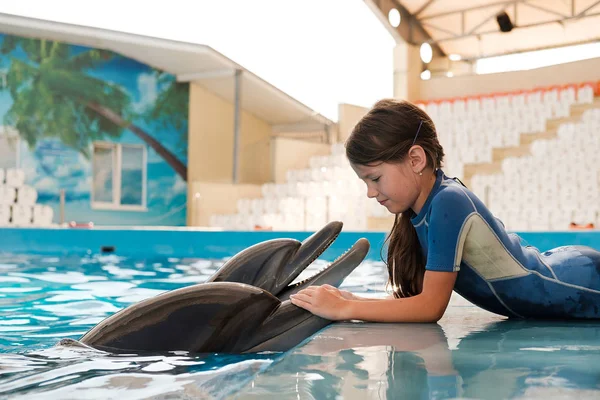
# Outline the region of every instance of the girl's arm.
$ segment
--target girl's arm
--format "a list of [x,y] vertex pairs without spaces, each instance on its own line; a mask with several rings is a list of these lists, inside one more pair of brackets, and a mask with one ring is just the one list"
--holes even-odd
[[348,316],[346,319],[355,319],[366,320],[376,322],[437,322],[443,315],[449,302],[456,279],[457,273],[426,271],[424,276],[423,289],[421,294],[407,298],[396,299],[392,300],[382,300],[365,304],[361,304],[361,302],[350,301],[345,310]]
[[324,318],[335,320],[355,319],[374,322],[437,322],[443,315],[449,302],[458,272],[446,272],[426,271],[424,276],[423,289],[421,294],[412,297],[399,299],[387,299],[367,301],[345,299],[340,295],[324,287],[310,287],[291,297],[292,303]]
[[[338,289],[338,288],[328,284],[323,284],[322,287],[339,294],[342,297],[347,300],[368,301],[374,301],[381,300],[381,298],[372,298],[362,297],[352,293],[346,290]],[[384,298],[390,299],[392,299],[395,297],[392,295],[390,295]]]

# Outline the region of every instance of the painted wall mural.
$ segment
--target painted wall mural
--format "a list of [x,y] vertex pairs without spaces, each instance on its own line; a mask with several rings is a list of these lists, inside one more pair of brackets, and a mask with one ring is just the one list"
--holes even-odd
[[176,82],[174,76],[109,51],[89,48],[62,43],[0,34],[0,168],[20,168],[25,173],[25,184],[37,189],[37,203],[51,206],[54,211],[54,222],[58,222],[60,191],[65,189],[65,221],[92,222],[97,225],[186,225],[187,132],[189,85]]

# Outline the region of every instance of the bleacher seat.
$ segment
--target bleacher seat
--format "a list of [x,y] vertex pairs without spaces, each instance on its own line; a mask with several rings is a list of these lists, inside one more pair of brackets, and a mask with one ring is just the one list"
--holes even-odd
[[48,226],[52,225],[53,215],[53,210],[50,206],[37,204],[32,207],[32,225],[37,226]]
[[30,186],[24,185],[16,189],[17,194],[16,197],[16,202],[21,205],[25,205],[32,206],[36,203],[37,197],[37,193],[36,189]]
[[15,202],[16,196],[16,188],[5,185],[0,185],[0,204],[11,205]]
[[25,171],[19,168],[12,168],[4,169],[0,168],[0,226],[22,227],[37,226],[51,226],[53,223],[53,209],[47,205],[37,204],[38,196],[37,190],[33,187],[25,184]]
[[24,205],[16,204],[11,205],[12,211],[11,216],[12,214],[11,224],[14,226],[20,226],[18,227],[27,226],[31,226],[32,222],[32,207]]
[[11,214],[11,209],[10,205],[6,204],[0,204],[0,226],[7,226],[10,224]]
[[25,181],[25,174],[22,169],[14,168],[9,168],[6,172],[5,180],[5,184],[10,187],[17,188],[23,186]]
[[[583,114],[580,122],[560,124],[556,139],[535,140],[531,145],[531,156],[503,159],[500,174],[471,177],[471,188],[505,224],[509,230],[566,230],[571,222],[582,223],[593,222],[600,225],[600,171],[594,161],[600,151],[600,109],[590,109]],[[488,163],[492,161],[492,149],[518,146],[522,135],[546,131],[546,120],[568,116],[572,105],[593,103],[596,85],[587,82],[582,84],[449,100],[445,99],[416,104],[428,113],[436,125],[439,139],[445,150],[446,156],[443,168],[447,175],[462,177],[465,163]],[[388,211],[374,200],[366,198],[364,183],[357,179],[346,158],[343,142],[332,145],[330,155],[310,157],[309,168],[287,171],[285,184],[262,184],[262,199],[240,199],[237,204],[237,213],[232,215],[213,215],[209,224],[227,229],[252,229],[256,226],[267,227],[277,230],[314,230],[331,220],[343,220],[347,230],[367,230],[367,217],[389,217]],[[558,159],[564,167],[556,169]]]

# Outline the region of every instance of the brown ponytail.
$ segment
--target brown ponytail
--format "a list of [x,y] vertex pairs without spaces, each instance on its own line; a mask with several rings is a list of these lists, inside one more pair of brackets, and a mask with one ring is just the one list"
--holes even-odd
[[[422,147],[427,157],[427,166],[435,170],[442,166],[444,151],[438,140],[434,124],[429,116],[422,110],[410,102],[391,99],[386,99],[378,102],[356,125],[345,144],[347,157],[351,163],[358,165],[375,165],[382,162],[399,163],[403,161],[412,145],[418,128],[422,125],[414,144]],[[389,275],[388,286],[391,286],[395,298],[409,297],[419,294],[422,290],[426,259],[423,253],[414,227],[410,219],[415,214],[410,210],[396,215],[394,224],[386,240],[388,244],[386,263]]]
[[425,262],[415,229],[410,220],[411,216],[407,212],[396,215],[394,224],[386,240],[388,244],[387,258],[388,262],[386,262],[389,274],[388,287],[391,287],[395,298],[408,297],[413,296],[421,292],[424,274]]

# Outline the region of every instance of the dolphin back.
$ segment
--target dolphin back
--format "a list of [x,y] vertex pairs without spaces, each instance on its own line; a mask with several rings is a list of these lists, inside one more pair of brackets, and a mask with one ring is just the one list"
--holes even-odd
[[130,306],[109,317],[86,333],[79,341],[84,344],[101,350],[138,351],[168,351],[179,350],[197,353],[214,352],[240,353],[249,346],[248,342],[258,328],[281,303],[278,299],[262,289],[239,283],[221,282],[207,285],[199,284],[165,293]]

